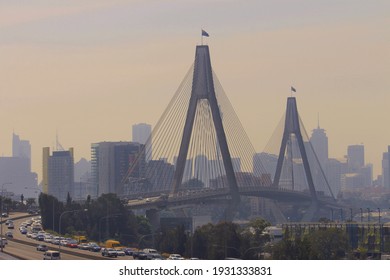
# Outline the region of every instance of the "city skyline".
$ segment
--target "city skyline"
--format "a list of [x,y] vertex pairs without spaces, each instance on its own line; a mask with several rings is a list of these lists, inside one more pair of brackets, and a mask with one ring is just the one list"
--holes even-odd
[[40,0],[31,5],[27,0],[18,6],[11,1],[2,1],[0,13],[0,57],[1,61],[0,114],[1,120],[0,151],[2,155],[11,155],[11,136],[13,131],[30,141],[32,149],[32,168],[41,180],[42,147],[54,146],[55,136],[58,129],[61,143],[65,148],[74,147],[75,163],[82,157],[90,159],[90,144],[103,141],[128,141],[131,124],[145,122],[155,125],[194,59],[195,46],[200,43],[200,31],[203,27],[211,36],[203,41],[209,45],[214,68],[256,151],[262,152],[284,112],[290,86],[295,86],[300,115],[307,129],[316,128],[318,112],[321,117],[321,128],[325,129],[329,138],[329,158],[346,156],[348,145],[365,144],[366,162],[373,162],[375,176],[381,173],[381,158],[390,142],[390,132],[384,129],[389,101],[388,93],[390,26],[387,16],[390,9],[388,1],[362,1],[324,1],[249,1],[244,5],[231,1],[203,1],[146,3],[122,1],[67,1],[66,5],[58,2]]

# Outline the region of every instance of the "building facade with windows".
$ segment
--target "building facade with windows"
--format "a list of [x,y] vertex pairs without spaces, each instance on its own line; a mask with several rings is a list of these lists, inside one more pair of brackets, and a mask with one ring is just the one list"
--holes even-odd
[[44,147],[43,150],[43,177],[42,175],[43,192],[47,194],[56,197],[59,201],[66,202],[68,195],[73,199],[74,191],[74,151],[72,147],[67,151],[54,151],[50,154],[50,147]]

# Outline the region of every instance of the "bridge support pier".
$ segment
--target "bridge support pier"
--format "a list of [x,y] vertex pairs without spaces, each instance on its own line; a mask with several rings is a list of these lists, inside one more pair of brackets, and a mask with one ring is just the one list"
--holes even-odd
[[159,210],[155,209],[149,209],[147,210],[146,211],[146,216],[150,222],[152,227],[152,233],[155,233],[160,227],[160,215]]
[[270,205],[271,211],[275,219],[275,222],[278,224],[286,223],[287,221],[286,217],[285,216],[280,209],[280,208],[275,201],[271,201],[270,199]]
[[315,220],[318,215],[319,210],[319,206],[317,202],[315,201],[313,201],[309,208],[306,211],[302,218],[302,222],[311,222],[315,221]]

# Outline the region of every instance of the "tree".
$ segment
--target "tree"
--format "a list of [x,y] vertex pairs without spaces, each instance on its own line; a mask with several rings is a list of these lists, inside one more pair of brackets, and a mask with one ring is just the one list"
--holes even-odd
[[284,235],[284,239],[273,246],[272,254],[274,259],[289,259],[302,260],[309,259],[324,260],[339,259],[343,258],[348,250],[348,245],[346,233],[340,229],[334,228],[325,228],[323,229],[319,229],[300,237],[291,237],[287,234]]
[[28,208],[36,204],[35,198],[27,198],[26,203],[26,205]]
[[309,238],[311,246],[310,257],[312,259],[326,260],[335,259],[340,259],[344,257],[348,249],[348,245],[346,233],[340,229],[334,228],[328,228],[324,229],[320,229],[313,232]]
[[244,254],[243,258],[248,259],[257,259],[258,253],[260,251],[263,249],[266,242],[270,241],[270,235],[264,234],[264,230],[271,225],[268,221],[260,218],[256,219],[252,219],[242,233],[243,239],[243,254]]
[[[214,260],[221,259],[225,259],[226,257],[239,258],[241,257],[241,249],[242,239],[239,226],[236,224],[229,222],[222,222],[215,225],[210,223],[201,227],[196,229],[191,241],[186,243],[192,245],[193,252],[193,256],[203,259],[210,259]],[[191,248],[187,246],[187,255]]]

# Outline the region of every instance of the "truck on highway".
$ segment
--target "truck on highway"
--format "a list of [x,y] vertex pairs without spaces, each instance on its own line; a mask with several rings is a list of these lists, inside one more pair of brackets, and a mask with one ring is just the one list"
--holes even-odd
[[88,240],[86,236],[79,235],[75,235],[74,237],[73,235],[73,239],[77,241],[78,244],[88,243]]
[[110,240],[105,241],[104,246],[106,248],[111,248],[120,250],[124,248],[120,243],[119,241],[113,240],[110,239]]

